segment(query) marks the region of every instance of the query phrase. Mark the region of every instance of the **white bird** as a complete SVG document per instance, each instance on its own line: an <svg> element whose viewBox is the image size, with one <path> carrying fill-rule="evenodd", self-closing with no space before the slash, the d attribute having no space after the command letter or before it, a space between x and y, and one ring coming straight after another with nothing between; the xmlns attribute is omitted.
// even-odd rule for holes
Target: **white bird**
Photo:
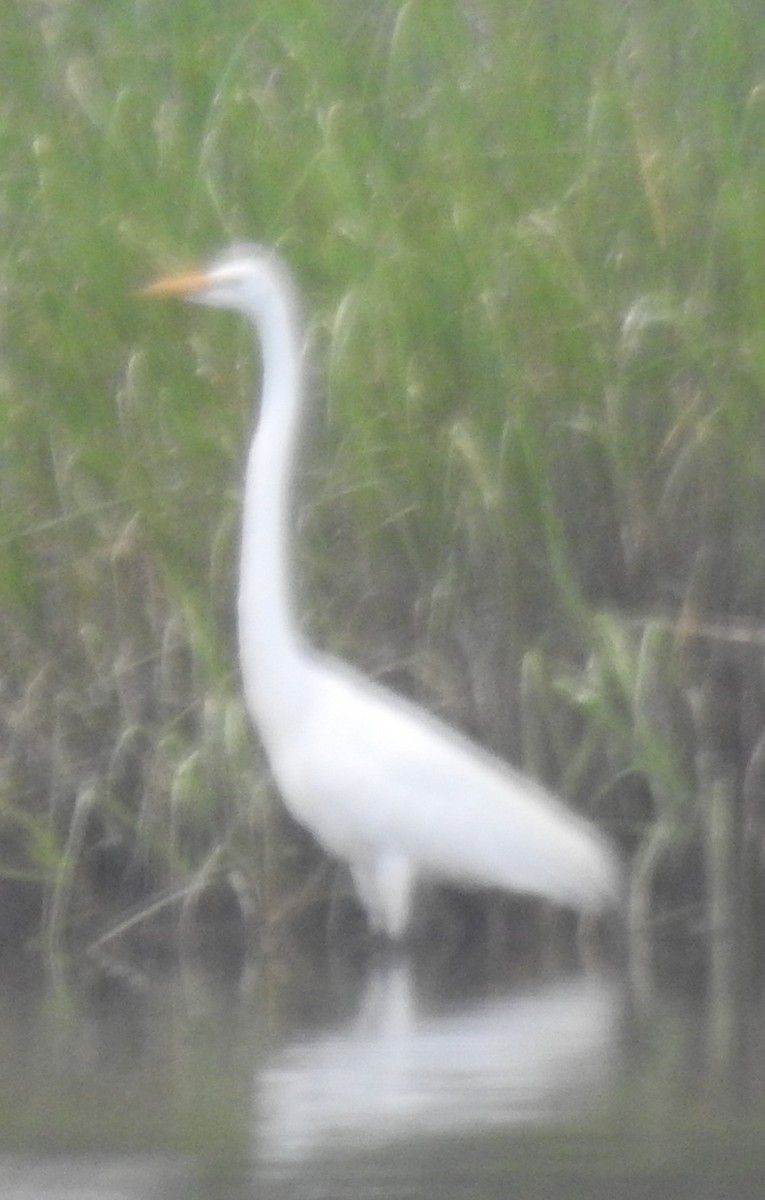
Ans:
<svg viewBox="0 0 765 1200"><path fill-rule="evenodd" d="M617 856L597 828L564 806L539 785L414 704L377 685L346 664L306 643L296 616L292 572L292 508L296 446L304 409L304 336L294 289L287 269L276 254L255 244L236 245L200 272L160 280L143 289L145 295L179 295L197 303L238 311L252 323L260 340L262 368L260 412L249 452L244 489L238 607L239 654L246 702L265 749L276 784L290 813L308 828L329 853L347 862L371 929L394 941L403 938L409 925L416 881L429 878L533 894L577 910L594 912L619 902L621 880Z"/></svg>

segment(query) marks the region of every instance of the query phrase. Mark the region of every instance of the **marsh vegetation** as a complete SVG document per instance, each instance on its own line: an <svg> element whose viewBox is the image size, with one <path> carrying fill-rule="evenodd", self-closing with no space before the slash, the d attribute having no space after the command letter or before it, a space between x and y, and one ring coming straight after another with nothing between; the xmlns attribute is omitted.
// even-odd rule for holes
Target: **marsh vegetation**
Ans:
<svg viewBox="0 0 765 1200"><path fill-rule="evenodd" d="M0 264L0 599L3 615L0 682L0 944L89 945L116 929L165 944L205 917L227 912L273 936L292 922L337 923L333 873L277 810L243 711L232 630L240 475L256 371L247 334L230 317L146 307L132 293L145 278L244 236L279 245L302 283L325 416L307 446L301 522L304 615L315 639L437 711L554 788L613 833L634 865L630 917L634 928L717 928L761 903L765 745L765 186L765 27L756 4L589 0L566 4L276 0L112 5L8 0L1 46L4 244Z"/></svg>

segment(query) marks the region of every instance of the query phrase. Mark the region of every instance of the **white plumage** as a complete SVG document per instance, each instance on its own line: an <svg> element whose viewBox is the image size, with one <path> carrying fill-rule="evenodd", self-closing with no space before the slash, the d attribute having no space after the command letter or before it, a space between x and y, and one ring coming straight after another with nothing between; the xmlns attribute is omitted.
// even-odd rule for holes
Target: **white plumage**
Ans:
<svg viewBox="0 0 765 1200"><path fill-rule="evenodd" d="M577 910L594 911L617 902L620 890L620 865L605 837L538 785L413 704L381 688L345 664L308 646L300 633L294 610L290 542L294 456L303 410L303 340L295 297L288 273L278 257L261 247L236 246L200 273L160 281L144 290L151 294L177 294L206 305L234 309L250 319L260 339L263 369L261 406L246 470L238 612L241 668L248 707L261 736L278 787L288 809L334 855L347 861L372 928L395 940L404 936L410 919L413 891L419 876L536 894Z"/></svg>

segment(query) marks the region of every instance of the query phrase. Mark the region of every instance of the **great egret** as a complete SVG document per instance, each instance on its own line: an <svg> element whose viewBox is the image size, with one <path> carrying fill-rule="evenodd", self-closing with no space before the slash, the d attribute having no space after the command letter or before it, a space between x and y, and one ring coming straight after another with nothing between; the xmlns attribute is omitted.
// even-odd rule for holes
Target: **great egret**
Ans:
<svg viewBox="0 0 765 1200"><path fill-rule="evenodd" d="M371 929L397 941L407 932L416 880L426 877L535 894L582 911L596 911L618 901L621 874L614 851L595 827L569 810L537 784L412 703L380 687L344 663L315 649L305 641L296 619L292 577L291 516L295 451L304 404L303 333L291 277L279 257L263 247L247 244L233 247L200 272L162 279L143 289L145 295L179 295L199 304L235 310L250 320L260 340L262 365L261 407L246 466L238 604L239 653L246 701L265 748L277 786L288 809L330 853L347 862Z"/></svg>

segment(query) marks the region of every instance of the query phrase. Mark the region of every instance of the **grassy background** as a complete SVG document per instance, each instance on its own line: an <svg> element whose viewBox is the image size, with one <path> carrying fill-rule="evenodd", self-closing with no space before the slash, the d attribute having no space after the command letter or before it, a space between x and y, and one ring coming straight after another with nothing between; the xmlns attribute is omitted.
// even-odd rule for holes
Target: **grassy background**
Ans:
<svg viewBox="0 0 765 1200"><path fill-rule="evenodd" d="M645 924L652 904L704 899L714 922L727 919L732 874L754 886L760 859L765 732L762 611L765 594L765 221L765 27L755 3L576 0L572 3L280 0L101 5L8 0L0 49L2 159L0 281L0 599L3 616L0 695L0 945L44 935L54 949L136 906L174 915L211 900L210 881L225 876L242 910L274 923L327 889L304 875L312 852L267 802L268 786L241 707L232 625L239 482L256 374L247 332L229 317L137 301L132 289L162 268L188 264L236 237L279 244L303 286L327 418L313 432L303 526L306 619L318 640L417 697L547 781L615 831L636 859L632 921Z"/></svg>

